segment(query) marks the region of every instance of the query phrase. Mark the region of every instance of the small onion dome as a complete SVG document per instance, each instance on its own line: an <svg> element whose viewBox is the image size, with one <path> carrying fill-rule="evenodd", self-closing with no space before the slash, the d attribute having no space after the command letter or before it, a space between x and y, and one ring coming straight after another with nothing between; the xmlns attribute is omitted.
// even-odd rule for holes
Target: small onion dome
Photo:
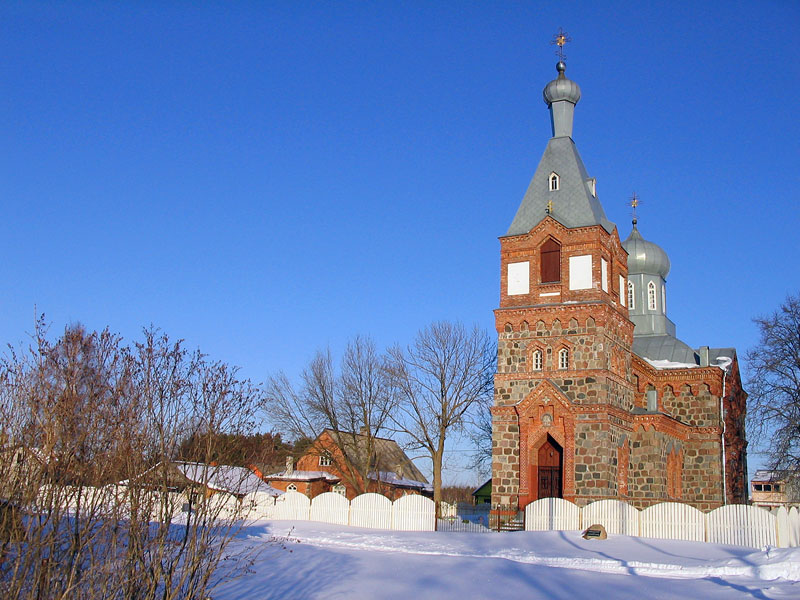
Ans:
<svg viewBox="0 0 800 600"><path fill-rule="evenodd" d="M567 101L576 104L580 100L581 94L578 84L571 80L566 78L565 73L566 66L563 61L559 61L556 66L559 73L558 77L546 85L543 91L543 97L545 102L549 107L553 102L562 101Z"/></svg>
<svg viewBox="0 0 800 600"><path fill-rule="evenodd" d="M641 274L658 275L665 280L670 270L670 261L665 251L654 243L645 240L641 235L636 226L637 222L634 218L632 232L622 245L628 253L628 271L630 275Z"/></svg>

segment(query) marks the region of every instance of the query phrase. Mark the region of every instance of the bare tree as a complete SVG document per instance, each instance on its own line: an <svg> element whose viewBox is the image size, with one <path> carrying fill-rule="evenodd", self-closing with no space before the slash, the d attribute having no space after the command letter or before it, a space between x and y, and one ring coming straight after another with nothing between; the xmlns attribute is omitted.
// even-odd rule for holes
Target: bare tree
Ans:
<svg viewBox="0 0 800 600"><path fill-rule="evenodd" d="M221 561L240 524L223 516L221 498L200 494L189 514L182 514L167 469L181 440L192 430L235 433L250 430L260 392L223 363L209 362L200 352L190 352L153 329L146 330L144 341L132 347L107 331L89 333L79 326L68 327L55 342L48 341L43 320L38 321L32 346L19 352L11 350L0 364L0 479L6 510L0 511L0 596L11 598L202 598L226 572ZM145 471L153 475L144 486L141 476Z"/></svg>
<svg viewBox="0 0 800 600"><path fill-rule="evenodd" d="M488 477L491 473L492 443L492 420L491 409L494 403L493 394L486 394L476 401L470 413L467 435L474 449L471 459L467 463L468 467L475 470L483 477Z"/></svg>
<svg viewBox="0 0 800 600"><path fill-rule="evenodd" d="M470 409L482 402L488 402L493 390L493 377L496 355L494 345L486 333L475 327L468 331L462 324L443 321L434 323L418 333L414 342L405 350L395 347L390 350L393 380L400 394L398 409L393 416L393 425L410 438L410 447L425 452L432 460L434 499L438 504L441 500L442 468L446 440L451 434L463 430Z"/></svg>
<svg viewBox="0 0 800 600"><path fill-rule="evenodd" d="M800 295L790 295L777 311L769 315L753 319L760 331L759 344L747 352L747 358L750 374L747 384L749 392L748 405L748 423L751 437L767 450L773 469L787 469L794 474L800 472Z"/></svg>
<svg viewBox="0 0 800 600"><path fill-rule="evenodd" d="M378 353L372 340L358 336L347 344L338 374L330 351L318 352L301 375L302 386L297 390L282 372L268 380L266 409L278 427L296 439L313 439L311 450L320 455L325 453L337 473L358 492L366 492L378 464L376 449L378 436L385 428L395 403L393 389L387 374L385 357Z"/></svg>

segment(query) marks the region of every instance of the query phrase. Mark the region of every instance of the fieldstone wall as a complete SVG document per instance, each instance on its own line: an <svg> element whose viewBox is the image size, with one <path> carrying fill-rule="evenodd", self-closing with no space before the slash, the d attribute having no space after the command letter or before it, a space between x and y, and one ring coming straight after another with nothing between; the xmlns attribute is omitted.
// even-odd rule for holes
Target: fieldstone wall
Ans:
<svg viewBox="0 0 800 600"><path fill-rule="evenodd" d="M710 510L723 504L721 461L721 440L714 435L714 438L702 440L690 440L689 444L684 447L684 455L682 481L683 485L683 500L702 510Z"/></svg>
<svg viewBox="0 0 800 600"><path fill-rule="evenodd" d="M608 423L596 422L583 422L579 419L575 426L575 471L574 475L576 496L575 501L580 507L592 501L616 496L617 469L616 464L616 448L613 448L611 427Z"/></svg>
<svg viewBox="0 0 800 600"><path fill-rule="evenodd" d="M492 504L506 506L517 503L519 491L520 473L519 467L520 459L519 426L517 416L513 409L493 407L492 414Z"/></svg>

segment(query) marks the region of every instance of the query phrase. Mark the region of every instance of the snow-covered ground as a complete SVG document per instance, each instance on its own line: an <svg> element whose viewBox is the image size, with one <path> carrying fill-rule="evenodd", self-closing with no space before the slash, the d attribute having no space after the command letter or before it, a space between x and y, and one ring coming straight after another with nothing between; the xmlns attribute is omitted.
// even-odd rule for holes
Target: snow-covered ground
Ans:
<svg viewBox="0 0 800 600"><path fill-rule="evenodd" d="M259 521L245 529L235 543L262 549L250 572L213 590L213 600L263 599L348 598L458 599L501 598L593 600L634 598L638 600L670 598L713 600L727 598L800 599L800 548L756 550L742 547L611 535L608 540L583 540L577 532L460 533L379 531L304 521Z"/></svg>

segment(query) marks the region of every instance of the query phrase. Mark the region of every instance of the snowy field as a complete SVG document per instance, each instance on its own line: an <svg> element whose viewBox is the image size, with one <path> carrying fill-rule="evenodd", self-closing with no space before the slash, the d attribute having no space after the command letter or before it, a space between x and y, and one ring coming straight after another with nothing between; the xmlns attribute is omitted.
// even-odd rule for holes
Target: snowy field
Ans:
<svg viewBox="0 0 800 600"><path fill-rule="evenodd" d="M755 550L751 548L614 535L603 541L582 539L578 532L456 533L369 530L307 521L259 521L245 529L234 544L263 549L248 574L212 590L213 600L349 598L456 599L508 598L533 599L660 599L673 598L710 600L733 598L774 599L800 599L800 548Z"/></svg>

